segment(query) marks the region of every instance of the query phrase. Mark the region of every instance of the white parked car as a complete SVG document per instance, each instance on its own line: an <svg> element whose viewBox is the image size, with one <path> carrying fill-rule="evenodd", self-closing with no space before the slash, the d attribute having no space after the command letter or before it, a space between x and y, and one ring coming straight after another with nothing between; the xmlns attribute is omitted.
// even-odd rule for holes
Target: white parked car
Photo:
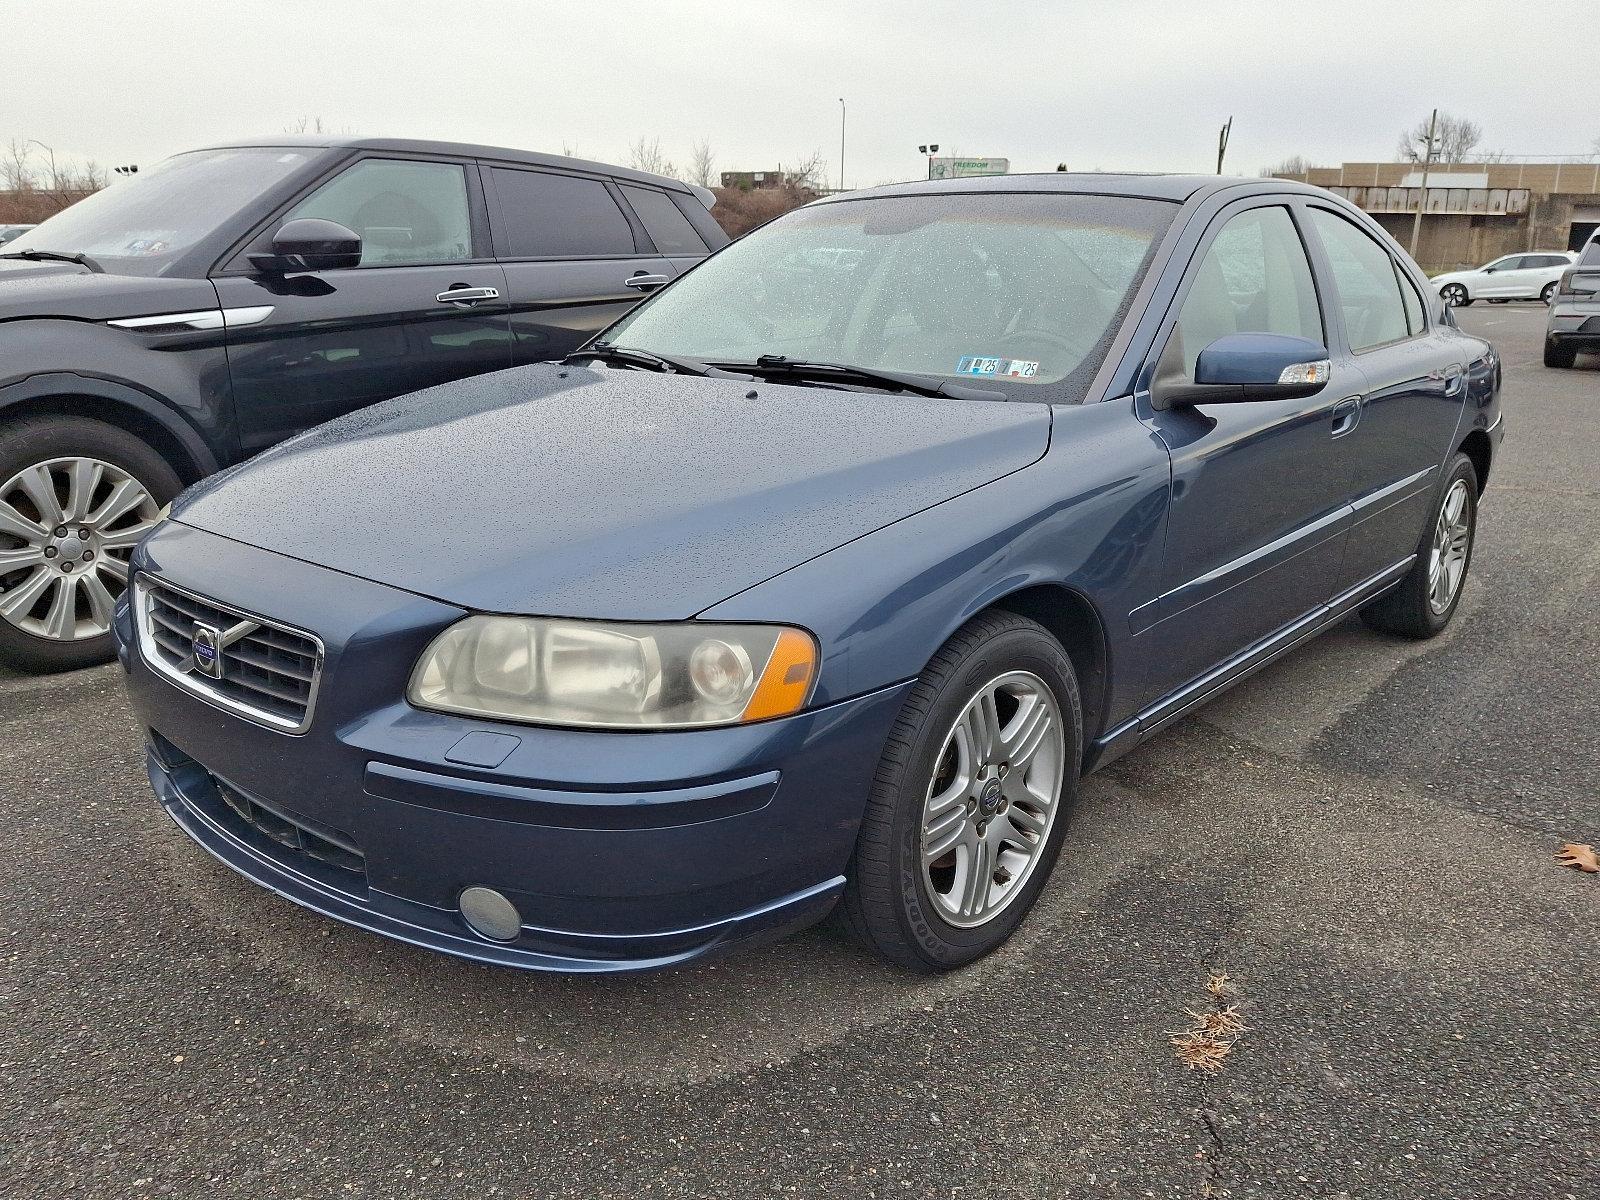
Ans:
<svg viewBox="0 0 1600 1200"><path fill-rule="evenodd" d="M1576 261L1577 255L1567 251L1538 251L1504 256L1475 269L1445 273L1434 277L1430 281L1448 306L1466 306L1480 299L1501 302L1516 299L1538 299L1548 304L1556 290L1563 272Z"/></svg>

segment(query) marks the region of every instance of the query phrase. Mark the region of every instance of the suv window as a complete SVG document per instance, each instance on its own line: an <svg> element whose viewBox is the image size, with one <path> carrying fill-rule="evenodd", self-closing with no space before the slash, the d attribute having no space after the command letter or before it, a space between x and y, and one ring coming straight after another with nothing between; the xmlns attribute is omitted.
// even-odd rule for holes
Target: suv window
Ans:
<svg viewBox="0 0 1600 1200"><path fill-rule="evenodd" d="M670 196L658 191L624 184L622 189L659 252L664 255L700 255L706 252L707 246Z"/></svg>
<svg viewBox="0 0 1600 1200"><path fill-rule="evenodd" d="M1547 255L1538 257L1532 265L1542 268L1564 267L1569 265L1569 260L1565 256Z"/></svg>
<svg viewBox="0 0 1600 1200"><path fill-rule="evenodd" d="M1251 209L1230 218L1216 236L1196 270L1173 333L1180 341L1185 378L1192 382L1197 356L1209 343L1224 335L1243 332L1263 332L1297 336L1320 342L1325 340L1321 313L1305 249L1287 209L1275 206Z"/></svg>
<svg viewBox="0 0 1600 1200"><path fill-rule="evenodd" d="M1352 351L1359 351L1406 338L1410 334L1395 266L1387 249L1350 222L1327 210L1314 208L1309 211L1329 258Z"/></svg>
<svg viewBox="0 0 1600 1200"><path fill-rule="evenodd" d="M498 167L491 169L499 205L499 223L496 229L497 248L501 257L584 257L635 254L632 227L604 183L596 179Z"/></svg>
<svg viewBox="0 0 1600 1200"><path fill-rule="evenodd" d="M364 239L361 266L404 265L457 262L473 259L470 211L464 167L456 164L371 159L356 163L317 190L288 214L287 219L311 217L334 221L355 231Z"/></svg>
<svg viewBox="0 0 1600 1200"><path fill-rule="evenodd" d="M1600 236L1589 241L1578 258L1578 265L1589 266L1600 265Z"/></svg>
<svg viewBox="0 0 1600 1200"><path fill-rule="evenodd" d="M1400 277L1402 298L1410 333L1414 335L1424 332L1426 328L1425 307L1420 295L1410 278L1396 267L1396 272Z"/></svg>

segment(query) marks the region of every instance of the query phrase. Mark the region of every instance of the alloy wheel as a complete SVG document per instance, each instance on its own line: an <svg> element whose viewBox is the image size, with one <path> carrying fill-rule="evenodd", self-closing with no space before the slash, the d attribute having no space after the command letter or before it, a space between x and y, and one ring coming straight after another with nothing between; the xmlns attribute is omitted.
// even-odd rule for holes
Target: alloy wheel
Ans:
<svg viewBox="0 0 1600 1200"><path fill-rule="evenodd" d="M1441 296L1445 304L1450 307L1456 307L1462 305L1468 297L1465 290L1460 284L1451 284L1442 289Z"/></svg>
<svg viewBox="0 0 1600 1200"><path fill-rule="evenodd" d="M1450 488L1441 507L1430 549L1429 570L1429 604L1436 616L1445 613L1454 601L1465 573L1472 532L1467 481L1458 478Z"/></svg>
<svg viewBox="0 0 1600 1200"><path fill-rule="evenodd" d="M146 486L124 469L98 459L67 456L28 466L0 485L0 618L28 634L55 641L80 641L109 632L113 606L128 583L129 559L136 543L159 522L159 507Z"/></svg>
<svg viewBox="0 0 1600 1200"><path fill-rule="evenodd" d="M924 884L941 917L952 925L971 929L994 920L1021 893L1050 838L1062 792L1064 757L1063 725L1057 701L1048 686L1032 672L1013 671L993 679L977 691L946 734L924 802L919 844Z"/></svg>

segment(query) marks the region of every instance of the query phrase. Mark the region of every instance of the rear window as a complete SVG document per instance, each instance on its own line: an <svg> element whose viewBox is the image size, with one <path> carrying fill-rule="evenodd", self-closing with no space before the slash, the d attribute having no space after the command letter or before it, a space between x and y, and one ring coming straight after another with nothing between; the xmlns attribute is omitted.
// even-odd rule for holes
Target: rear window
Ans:
<svg viewBox="0 0 1600 1200"><path fill-rule="evenodd" d="M623 184L622 189L659 252L665 255L700 255L706 253L707 247L694 228L670 197L660 191Z"/></svg>
<svg viewBox="0 0 1600 1200"><path fill-rule="evenodd" d="M604 183L595 179L505 168L490 169L499 203L499 220L495 233L497 250L501 257L588 257L635 254L632 227Z"/></svg>
<svg viewBox="0 0 1600 1200"><path fill-rule="evenodd" d="M1578 261L1581 266L1600 266L1600 237L1590 240L1582 252Z"/></svg>

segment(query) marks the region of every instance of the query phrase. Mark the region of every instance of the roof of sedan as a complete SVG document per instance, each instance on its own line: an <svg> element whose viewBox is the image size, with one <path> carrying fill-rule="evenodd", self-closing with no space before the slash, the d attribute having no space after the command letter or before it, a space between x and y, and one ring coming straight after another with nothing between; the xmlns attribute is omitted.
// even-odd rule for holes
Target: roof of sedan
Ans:
<svg viewBox="0 0 1600 1200"><path fill-rule="evenodd" d="M675 179L625 167L561 155L485 145L417 139L303 135L284 135L222 143L202 149L265 147L362 150L408 154L443 154L599 173L696 194L710 207L711 191Z"/></svg>
<svg viewBox="0 0 1600 1200"><path fill-rule="evenodd" d="M1252 178L1210 175L1113 173L1052 172L973 177L900 183L829 197L832 201L864 196L892 196L949 193L1050 193L1091 194L1148 198L1184 202L1203 192L1249 187L1258 190L1305 192L1321 191L1296 181L1271 178Z"/></svg>

